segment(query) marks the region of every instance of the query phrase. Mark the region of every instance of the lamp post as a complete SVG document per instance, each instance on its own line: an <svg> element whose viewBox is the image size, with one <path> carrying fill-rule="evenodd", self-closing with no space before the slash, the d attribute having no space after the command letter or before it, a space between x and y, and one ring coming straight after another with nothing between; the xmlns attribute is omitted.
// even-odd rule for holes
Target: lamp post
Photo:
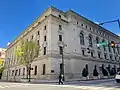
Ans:
<svg viewBox="0 0 120 90"><path fill-rule="evenodd" d="M63 76L63 81L65 81L64 74L64 47L68 47L67 46L65 43L62 47L62 71L61 72Z"/></svg>
<svg viewBox="0 0 120 90"><path fill-rule="evenodd" d="M113 20L104 22L103 23L99 23L99 25L102 25L106 23L110 23L117 22L119 26L119 30L120 28L120 20L118 18L117 20Z"/></svg>

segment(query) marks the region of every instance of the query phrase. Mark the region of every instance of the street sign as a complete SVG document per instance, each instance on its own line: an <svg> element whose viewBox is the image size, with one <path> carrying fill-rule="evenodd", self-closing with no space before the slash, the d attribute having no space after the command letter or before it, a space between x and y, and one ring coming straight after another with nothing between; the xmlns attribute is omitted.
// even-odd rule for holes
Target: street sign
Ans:
<svg viewBox="0 0 120 90"><path fill-rule="evenodd" d="M96 47L103 46L110 44L107 42L102 42L96 45L98 46Z"/></svg>

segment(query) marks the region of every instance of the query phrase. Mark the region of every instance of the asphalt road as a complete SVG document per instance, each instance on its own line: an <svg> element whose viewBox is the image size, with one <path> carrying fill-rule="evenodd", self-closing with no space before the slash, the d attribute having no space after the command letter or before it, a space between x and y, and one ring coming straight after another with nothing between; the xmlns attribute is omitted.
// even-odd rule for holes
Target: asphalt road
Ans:
<svg viewBox="0 0 120 90"><path fill-rule="evenodd" d="M38 84L22 83L16 83L4 82L0 82L0 90L29 90L27 89L32 90L120 90L120 82L119 84L114 81L116 80L112 79L110 80L102 80L86 81L79 81L69 82L65 82L64 85L59 85L56 83L52 83L52 84L50 83L46 84L48 83L42 84Z"/></svg>

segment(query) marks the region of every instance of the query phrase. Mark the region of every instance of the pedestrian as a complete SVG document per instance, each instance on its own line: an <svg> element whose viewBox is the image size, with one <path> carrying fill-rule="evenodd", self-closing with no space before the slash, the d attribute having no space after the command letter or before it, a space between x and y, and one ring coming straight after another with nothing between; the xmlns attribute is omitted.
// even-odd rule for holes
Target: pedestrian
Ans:
<svg viewBox="0 0 120 90"><path fill-rule="evenodd" d="M63 84L63 80L62 76L64 76L60 74L59 77L59 84Z"/></svg>

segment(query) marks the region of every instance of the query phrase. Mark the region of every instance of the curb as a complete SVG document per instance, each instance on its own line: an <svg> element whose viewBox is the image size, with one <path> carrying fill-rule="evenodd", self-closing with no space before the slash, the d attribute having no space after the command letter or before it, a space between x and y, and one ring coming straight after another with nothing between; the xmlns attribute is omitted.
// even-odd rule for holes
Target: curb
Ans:
<svg viewBox="0 0 120 90"><path fill-rule="evenodd" d="M105 82L107 80L113 81L115 79L111 78L113 79L109 78L111 79L95 79L81 80L68 80L63 82L67 83L78 82L84 82L95 81L99 81L103 82L101 81ZM28 82L16 81L4 81L0 80L0 82L5 82L18 83L25 83L36 84L40 84L47 83L45 84L50 83L58 83L58 81L49 81L45 80L47 81L43 80L45 81L32 82Z"/></svg>

